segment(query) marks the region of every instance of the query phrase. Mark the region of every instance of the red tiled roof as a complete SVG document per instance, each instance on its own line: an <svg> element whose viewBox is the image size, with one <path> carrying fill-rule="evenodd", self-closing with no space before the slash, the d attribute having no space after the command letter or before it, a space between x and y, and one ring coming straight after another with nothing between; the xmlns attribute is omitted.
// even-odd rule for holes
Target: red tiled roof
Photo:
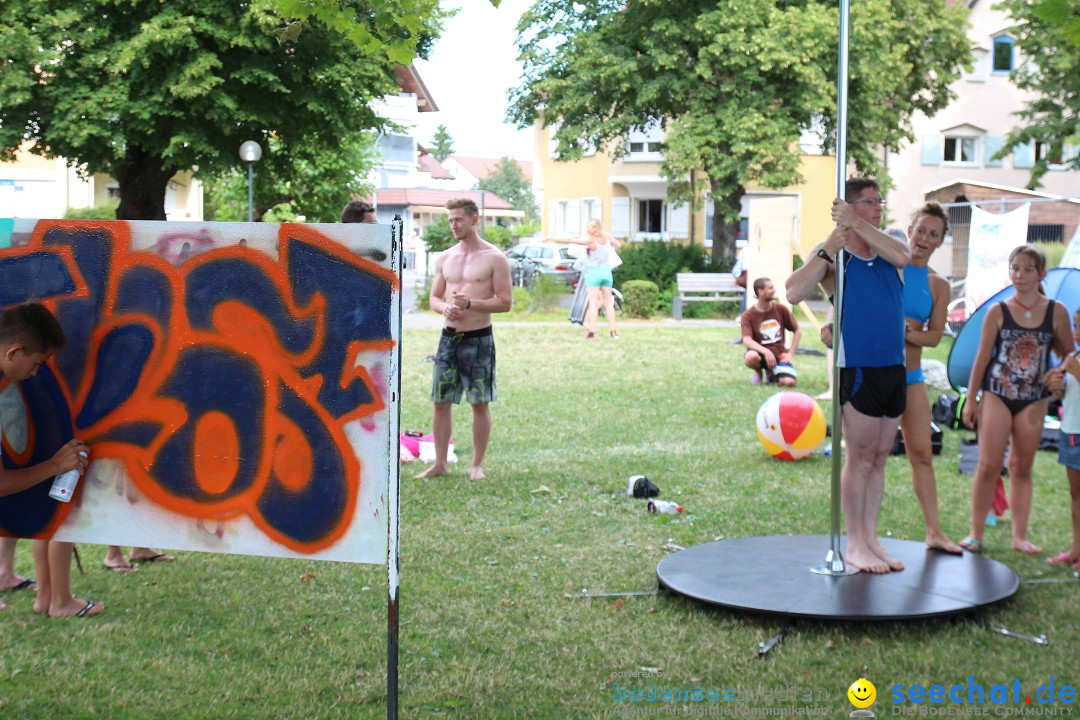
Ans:
<svg viewBox="0 0 1080 720"><path fill-rule="evenodd" d="M411 206L444 207L448 200L459 197L468 197L480 204L480 191L463 191L409 188L381 188L376 191L376 206ZM512 205L498 196L491 192L484 192L484 209L499 210L513 210Z"/></svg>
<svg viewBox="0 0 1080 720"><path fill-rule="evenodd" d="M450 156L455 160L467 171L479 180L488 177L495 169L501 158L484 158L463 156L454 154ZM526 179L531 183L533 171L531 161L516 161L521 168Z"/></svg>
<svg viewBox="0 0 1080 720"><path fill-rule="evenodd" d="M419 171L430 173L433 179L446 179L451 180L455 178L450 171L443 167L435 157L425 152L421 154L419 164Z"/></svg>

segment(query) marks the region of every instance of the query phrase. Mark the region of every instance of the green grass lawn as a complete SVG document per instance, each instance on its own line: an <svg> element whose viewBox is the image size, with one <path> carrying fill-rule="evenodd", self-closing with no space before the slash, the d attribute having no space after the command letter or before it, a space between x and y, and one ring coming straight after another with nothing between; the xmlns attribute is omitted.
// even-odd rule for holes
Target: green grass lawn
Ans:
<svg viewBox="0 0 1080 720"><path fill-rule="evenodd" d="M485 481L467 480L471 443L468 407L455 412L455 443L462 460L449 477L413 481L417 464L404 465L402 475L401 718L615 718L614 682L622 688L731 688L742 696L791 688L829 698L811 703L836 718L851 712L845 689L861 676L877 684L876 716L890 715L890 686L966 683L969 673L986 688L1018 678L1027 692L1047 682L1076 685L1077 584L1024 585L1014 598L971 618L876 624L796 622L773 652L758 660L756 647L783 628L782 620L735 614L662 595L580 600L580 592L654 591L655 571L669 544L688 546L723 538L791 533L828 534L830 461L819 453L795 464L768 458L755 437L754 413L775 388L750 386L733 327L679 327L623 322L620 341L585 341L578 326L519 325L498 327L499 397ZM177 562L122 576L101 569L104 548L81 546L87 574L73 579L77 592L107 602L107 611L92 620L52 620L32 614L30 593L5 594L9 607L0 614L0 718L385 718L386 621L385 568L182 552ZM1056 553L1068 546L1070 523L1066 478L1052 453L1037 457L1031 539ZM402 426L430 429L429 380L437 330L404 332ZM921 540L923 529L906 459L890 458L881 529L897 538ZM944 529L956 539L967 530L971 479L955 470L960 431L947 431L945 451L936 461ZM687 509L683 516L648 516L641 501L622 497L628 475L644 473ZM1066 572L1009 551L1008 524L987 531L987 554L1012 566L1022 577L1066 577ZM824 357L798 357L801 388L812 395L825 389ZM1046 647L988 632L990 623L1051 639ZM662 673L656 680L612 676L644 669ZM28 543L20 543L19 570L32 571ZM690 709L733 708L733 704L685 703Z"/></svg>

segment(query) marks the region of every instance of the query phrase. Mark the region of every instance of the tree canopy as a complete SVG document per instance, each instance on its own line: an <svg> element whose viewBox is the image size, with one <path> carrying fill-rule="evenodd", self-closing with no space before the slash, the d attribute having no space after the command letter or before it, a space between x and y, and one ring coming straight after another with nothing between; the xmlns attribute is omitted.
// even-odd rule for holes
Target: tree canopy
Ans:
<svg viewBox="0 0 1080 720"><path fill-rule="evenodd" d="M429 150L432 155L441 163L454 152L453 139L445 125L441 124L436 129Z"/></svg>
<svg viewBox="0 0 1080 720"><path fill-rule="evenodd" d="M227 173L241 164L237 155L241 141L256 140L264 147L261 172L286 178L296 176L296 167L355 144L355 132L384 126L368 105L369 101L395 89L393 51L358 56L354 39L315 20L307 20L303 32L289 34L279 12L290 7L286 1L233 4L202 0L170 0L164 3L116 3L112 0L91 0L74 4L60 0L8 0L0 9L0 42L5 60L0 73L0 157L10 159L21 144L32 140L34 153L63 158L89 172L103 172L118 178L121 198L119 219L164 219L164 192L170 178L179 170L194 169L203 177ZM442 26L436 0L387 0L373 4L357 1L335 4L376 37L404 38L422 54ZM395 25L391 16L377 10L403 4L431 13Z"/></svg>
<svg viewBox="0 0 1080 720"><path fill-rule="evenodd" d="M1004 146L996 156L1002 157L1020 145L1037 142L1047 142L1051 152L1039 155L1033 167L1029 187L1037 189L1052 160L1080 170L1080 153L1074 152L1071 157L1063 152L1065 142L1080 146L1080 0L1047 0L1033 4L1025 0L1006 0L1001 6L1009 11L1017 24L1013 29L1020 50L1027 60L1012 73L1012 80L1017 86L1037 94L1018 114L1021 122L1009 135Z"/></svg>
<svg viewBox="0 0 1080 720"><path fill-rule="evenodd" d="M802 131L819 128L828 146L835 136L838 15L836 4L825 0L704 0L699 3L677 3L661 0L584 0L570 4L557 0L539 0L519 21L523 81L510 94L509 118L523 128L541 118L546 125L559 125L555 137L561 159L578 159L588 147L603 148L616 156L625 152L625 137L634 128L662 122L665 133L662 172L669 181L669 199L675 202L697 201L708 192L714 204L713 258L731 263L742 197L749 182L776 189L800 181L798 140ZM882 151L912 140L911 117L917 110L931 116L951 99L948 87L970 60L964 6L949 7L939 0L862 0L851 7L848 152L858 171L883 177Z"/></svg>
<svg viewBox="0 0 1080 720"><path fill-rule="evenodd" d="M301 215L306 222L337 222L344 206L356 197L369 194L371 190L364 171L376 162L373 155L374 133L357 132L343 138L340 146L333 153L322 150L310 152L304 147L291 157L282 152L275 138L271 137L262 160L255 165L253 203L255 221L261 221L270 209L286 206L290 221ZM221 221L247 221L248 181L246 170L234 169L206 181L206 218Z"/></svg>
<svg viewBox="0 0 1080 720"><path fill-rule="evenodd" d="M527 219L538 217L536 202L531 186L520 165L514 158L508 156L500 159L490 174L477 182L477 189L492 192L511 204L514 209L525 211Z"/></svg>

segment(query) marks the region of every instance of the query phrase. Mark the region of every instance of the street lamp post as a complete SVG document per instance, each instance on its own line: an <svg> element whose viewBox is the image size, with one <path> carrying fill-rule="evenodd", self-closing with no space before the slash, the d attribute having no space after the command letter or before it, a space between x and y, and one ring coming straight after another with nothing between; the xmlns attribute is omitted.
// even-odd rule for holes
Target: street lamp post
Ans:
<svg viewBox="0 0 1080 720"><path fill-rule="evenodd" d="M261 159L262 153L261 147L257 142L249 140L242 143L239 152L240 158L248 164L248 221L253 223L253 164Z"/></svg>

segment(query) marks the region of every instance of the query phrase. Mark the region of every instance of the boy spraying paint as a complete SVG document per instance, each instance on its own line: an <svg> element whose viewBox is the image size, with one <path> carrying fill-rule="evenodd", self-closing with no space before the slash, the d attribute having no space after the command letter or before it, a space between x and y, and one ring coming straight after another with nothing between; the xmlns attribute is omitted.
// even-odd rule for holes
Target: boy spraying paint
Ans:
<svg viewBox="0 0 1080 720"><path fill-rule="evenodd" d="M40 303L28 302L6 309L0 316L0 372L7 383L19 383L35 375L40 367L65 344L64 332L53 314ZM104 610L105 605L71 595L70 577L73 543L35 539L33 550L37 580L37 594L33 608L35 612L48 614L53 617L90 617ZM89 447L77 438L66 443L48 460L23 469L6 470L0 462L0 504L8 496L21 492L68 470L84 471L88 463Z"/></svg>

